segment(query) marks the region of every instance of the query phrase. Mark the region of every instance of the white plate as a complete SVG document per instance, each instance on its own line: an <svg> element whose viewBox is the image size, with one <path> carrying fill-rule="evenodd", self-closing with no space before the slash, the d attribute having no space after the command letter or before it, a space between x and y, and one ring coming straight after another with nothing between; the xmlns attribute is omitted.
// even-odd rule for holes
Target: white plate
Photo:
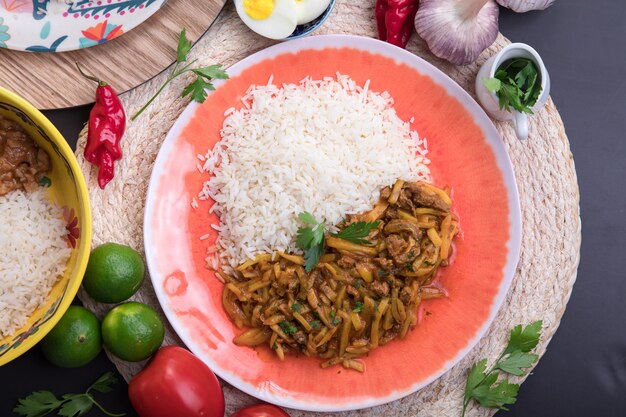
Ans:
<svg viewBox="0 0 626 417"><path fill-rule="evenodd" d="M370 407L402 398L429 384L458 363L484 335L505 298L518 262L521 238L521 225L518 193L511 163L497 130L478 104L457 84L431 64L404 50L370 38L332 35L305 38L276 45L246 58L229 69L230 80L215 82L217 88L203 104L191 103L175 123L165 140L156 160L149 186L144 223L144 241L148 266L155 291L165 314L183 342L219 376L239 389L262 400L291 408L314 411L333 412ZM394 341L370 354L365 360L366 373L319 369L319 362L290 356L282 363L260 348L254 350L233 345L232 338L237 333L221 307L221 284L205 266L204 258L211 239L201 240L202 235L211 231L208 203L202 201L196 210L190 206L205 177L196 170L197 154L203 154L218 139L226 108L236 106L250 84L266 83L270 75L276 75L275 82L296 82L308 75L315 77L334 76L338 70L359 82L371 78L370 90L378 91L383 85L396 100L396 107L406 120L415 115L414 128L429 139L431 169L435 182L451 185L455 196L455 209L460 216L464 236L456 241L456 258L442 276L451 296L446 299L428 301L429 315L403 340Z"/></svg>

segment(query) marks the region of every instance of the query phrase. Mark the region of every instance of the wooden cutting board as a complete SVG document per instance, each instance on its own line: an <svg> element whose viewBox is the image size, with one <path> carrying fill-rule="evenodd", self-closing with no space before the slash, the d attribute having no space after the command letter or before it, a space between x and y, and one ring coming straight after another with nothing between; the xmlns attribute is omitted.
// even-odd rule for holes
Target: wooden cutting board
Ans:
<svg viewBox="0 0 626 417"><path fill-rule="evenodd" d="M119 94L133 88L159 74L175 60L178 35L182 29L186 28L188 38L193 42L199 39L211 25L223 7L227 0L169 0L163 7L142 24L122 36L98 46L75 51L56 53L36 53L0 49L0 85L22 96L40 109L55 109L71 107L91 103L94 99L94 85L76 81L81 77L76 68L75 62L79 62L86 71L112 83Z"/></svg>

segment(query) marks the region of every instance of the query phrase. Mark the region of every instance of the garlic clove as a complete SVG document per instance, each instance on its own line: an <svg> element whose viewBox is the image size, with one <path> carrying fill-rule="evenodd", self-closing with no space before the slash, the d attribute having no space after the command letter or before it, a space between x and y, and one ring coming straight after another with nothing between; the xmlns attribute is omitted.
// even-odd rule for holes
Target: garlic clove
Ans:
<svg viewBox="0 0 626 417"><path fill-rule="evenodd" d="M466 65L473 62L484 50L494 42L499 32L498 27L499 8L494 0L422 0L415 19L415 26L418 33L426 42L432 53L438 57L457 65Z"/></svg>
<svg viewBox="0 0 626 417"><path fill-rule="evenodd" d="M521 13L526 12L532 10L543 10L547 8L553 4L555 0L495 0L502 6L508 8L516 12Z"/></svg>

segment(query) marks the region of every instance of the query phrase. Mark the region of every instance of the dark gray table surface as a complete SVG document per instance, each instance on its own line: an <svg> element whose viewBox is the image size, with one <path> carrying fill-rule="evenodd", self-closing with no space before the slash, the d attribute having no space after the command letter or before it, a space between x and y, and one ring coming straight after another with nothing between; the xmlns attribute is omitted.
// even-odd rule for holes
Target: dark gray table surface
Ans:
<svg viewBox="0 0 626 417"><path fill-rule="evenodd" d="M575 159L580 187L583 228L582 256L576 285L563 320L546 353L532 375L522 386L517 404L513 405L510 412L497 415L547 417L626 416L626 301L626 223L623 217L626 211L626 139L623 132L626 119L626 0L559 0L547 11L518 14L503 10L500 19L500 29L509 39L530 44L541 53L552 79L552 96L564 121ZM16 400L34 390L50 389L58 394L81 391L105 371L115 369L103 353L88 367L72 370L57 368L47 363L37 347L0 369L0 416L9 416ZM88 115L89 107L45 112L72 144ZM135 416L127 399L125 383L112 393L98 396L113 412L127 411L129 416ZM89 415L104 416L97 409Z"/></svg>

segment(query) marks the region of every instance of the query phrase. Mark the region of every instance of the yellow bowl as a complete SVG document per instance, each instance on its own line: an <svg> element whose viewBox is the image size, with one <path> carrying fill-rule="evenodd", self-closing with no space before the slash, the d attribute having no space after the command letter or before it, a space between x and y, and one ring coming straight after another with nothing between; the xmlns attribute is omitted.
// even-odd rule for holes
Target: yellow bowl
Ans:
<svg viewBox="0 0 626 417"><path fill-rule="evenodd" d="M25 325L0 341L0 367L21 355L41 340L56 324L67 310L80 287L89 257L91 242L91 213L87 188L82 172L71 149L61 134L47 118L27 101L7 90L0 88L0 114L20 124L50 156L52 169L42 183L48 186L48 196L56 204L62 207L68 231L66 239L72 251L64 274L53 287L46 303L32 313Z"/></svg>

